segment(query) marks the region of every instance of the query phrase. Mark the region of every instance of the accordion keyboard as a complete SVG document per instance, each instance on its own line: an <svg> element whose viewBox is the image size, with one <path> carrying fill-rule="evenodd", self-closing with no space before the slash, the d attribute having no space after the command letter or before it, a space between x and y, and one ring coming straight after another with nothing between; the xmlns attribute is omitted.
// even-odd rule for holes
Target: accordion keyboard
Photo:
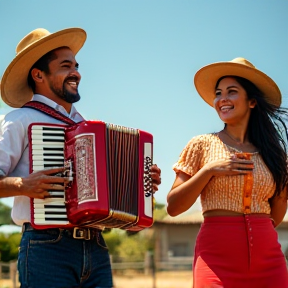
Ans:
<svg viewBox="0 0 288 288"><path fill-rule="evenodd" d="M52 126L34 125L31 130L32 146L31 145L32 165L32 172L36 172L45 169L61 167L64 167L64 127ZM69 224L65 204L65 200L64 185L63 190L55 191L49 191L50 197L43 199L33 199L34 221L35 225L64 225Z"/></svg>

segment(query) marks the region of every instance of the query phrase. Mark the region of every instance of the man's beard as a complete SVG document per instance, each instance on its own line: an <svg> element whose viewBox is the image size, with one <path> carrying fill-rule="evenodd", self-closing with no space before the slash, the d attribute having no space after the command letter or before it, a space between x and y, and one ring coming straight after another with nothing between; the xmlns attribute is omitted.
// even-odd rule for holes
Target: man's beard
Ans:
<svg viewBox="0 0 288 288"><path fill-rule="evenodd" d="M50 83L50 88L57 96L65 101L65 102L70 103L74 103L79 101L81 97L80 96L78 92L74 93L69 92L65 87L65 82L67 81L64 81L62 87L62 89L58 89L52 85Z"/></svg>
<svg viewBox="0 0 288 288"><path fill-rule="evenodd" d="M64 87L63 85L63 90L62 99L68 103L74 103L79 101L81 97L80 96L78 92L76 93L71 93L64 88Z"/></svg>

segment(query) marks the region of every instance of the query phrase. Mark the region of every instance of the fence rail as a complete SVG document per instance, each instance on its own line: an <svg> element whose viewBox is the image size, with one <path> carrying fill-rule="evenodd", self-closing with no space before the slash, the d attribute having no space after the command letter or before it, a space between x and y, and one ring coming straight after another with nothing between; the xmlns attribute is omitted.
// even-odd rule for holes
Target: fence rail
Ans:
<svg viewBox="0 0 288 288"><path fill-rule="evenodd" d="M144 261L138 262L116 262L111 260L111 265L113 273L120 275L130 273L132 274L136 272L146 275L150 275L155 278L155 273L159 271L191 271L193 258L189 257L181 257L181 259L176 257L171 257L166 261L157 262L153 260L153 255L147 254ZM17 263L18 262L14 261L9 263L0 262L0 280L4 279L6 280L10 279L13 284L12 288L19 288L18 281Z"/></svg>

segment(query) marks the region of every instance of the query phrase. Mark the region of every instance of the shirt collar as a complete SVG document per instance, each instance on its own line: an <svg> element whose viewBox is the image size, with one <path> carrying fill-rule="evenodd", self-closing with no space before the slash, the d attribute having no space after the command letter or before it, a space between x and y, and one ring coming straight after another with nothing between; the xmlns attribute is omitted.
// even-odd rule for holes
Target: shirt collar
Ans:
<svg viewBox="0 0 288 288"><path fill-rule="evenodd" d="M73 104L72 105L71 109L70 114L68 114L64 107L58 104L54 101L50 99L45 96L38 94L34 94L32 100L33 101L38 101L43 103L53 108L71 119L79 118L78 117L79 115L82 119L82 117Z"/></svg>

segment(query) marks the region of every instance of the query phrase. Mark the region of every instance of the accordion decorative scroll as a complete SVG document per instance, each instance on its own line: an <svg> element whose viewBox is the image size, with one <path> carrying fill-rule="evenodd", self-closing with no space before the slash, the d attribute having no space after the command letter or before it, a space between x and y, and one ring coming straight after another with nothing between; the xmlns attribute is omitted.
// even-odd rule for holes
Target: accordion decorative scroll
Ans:
<svg viewBox="0 0 288 288"><path fill-rule="evenodd" d="M40 123L34 123L29 126L30 173L47 168L58 167L66 167L64 175L72 180L60 191L50 191L50 197L43 199L31 199L31 223L35 228L64 227L74 226L119 228L127 230L136 231L149 227L153 224L153 205L152 182L150 170L152 164L153 144L153 137L150 133L140 130L107 123L100 121L84 121L71 126Z"/></svg>

